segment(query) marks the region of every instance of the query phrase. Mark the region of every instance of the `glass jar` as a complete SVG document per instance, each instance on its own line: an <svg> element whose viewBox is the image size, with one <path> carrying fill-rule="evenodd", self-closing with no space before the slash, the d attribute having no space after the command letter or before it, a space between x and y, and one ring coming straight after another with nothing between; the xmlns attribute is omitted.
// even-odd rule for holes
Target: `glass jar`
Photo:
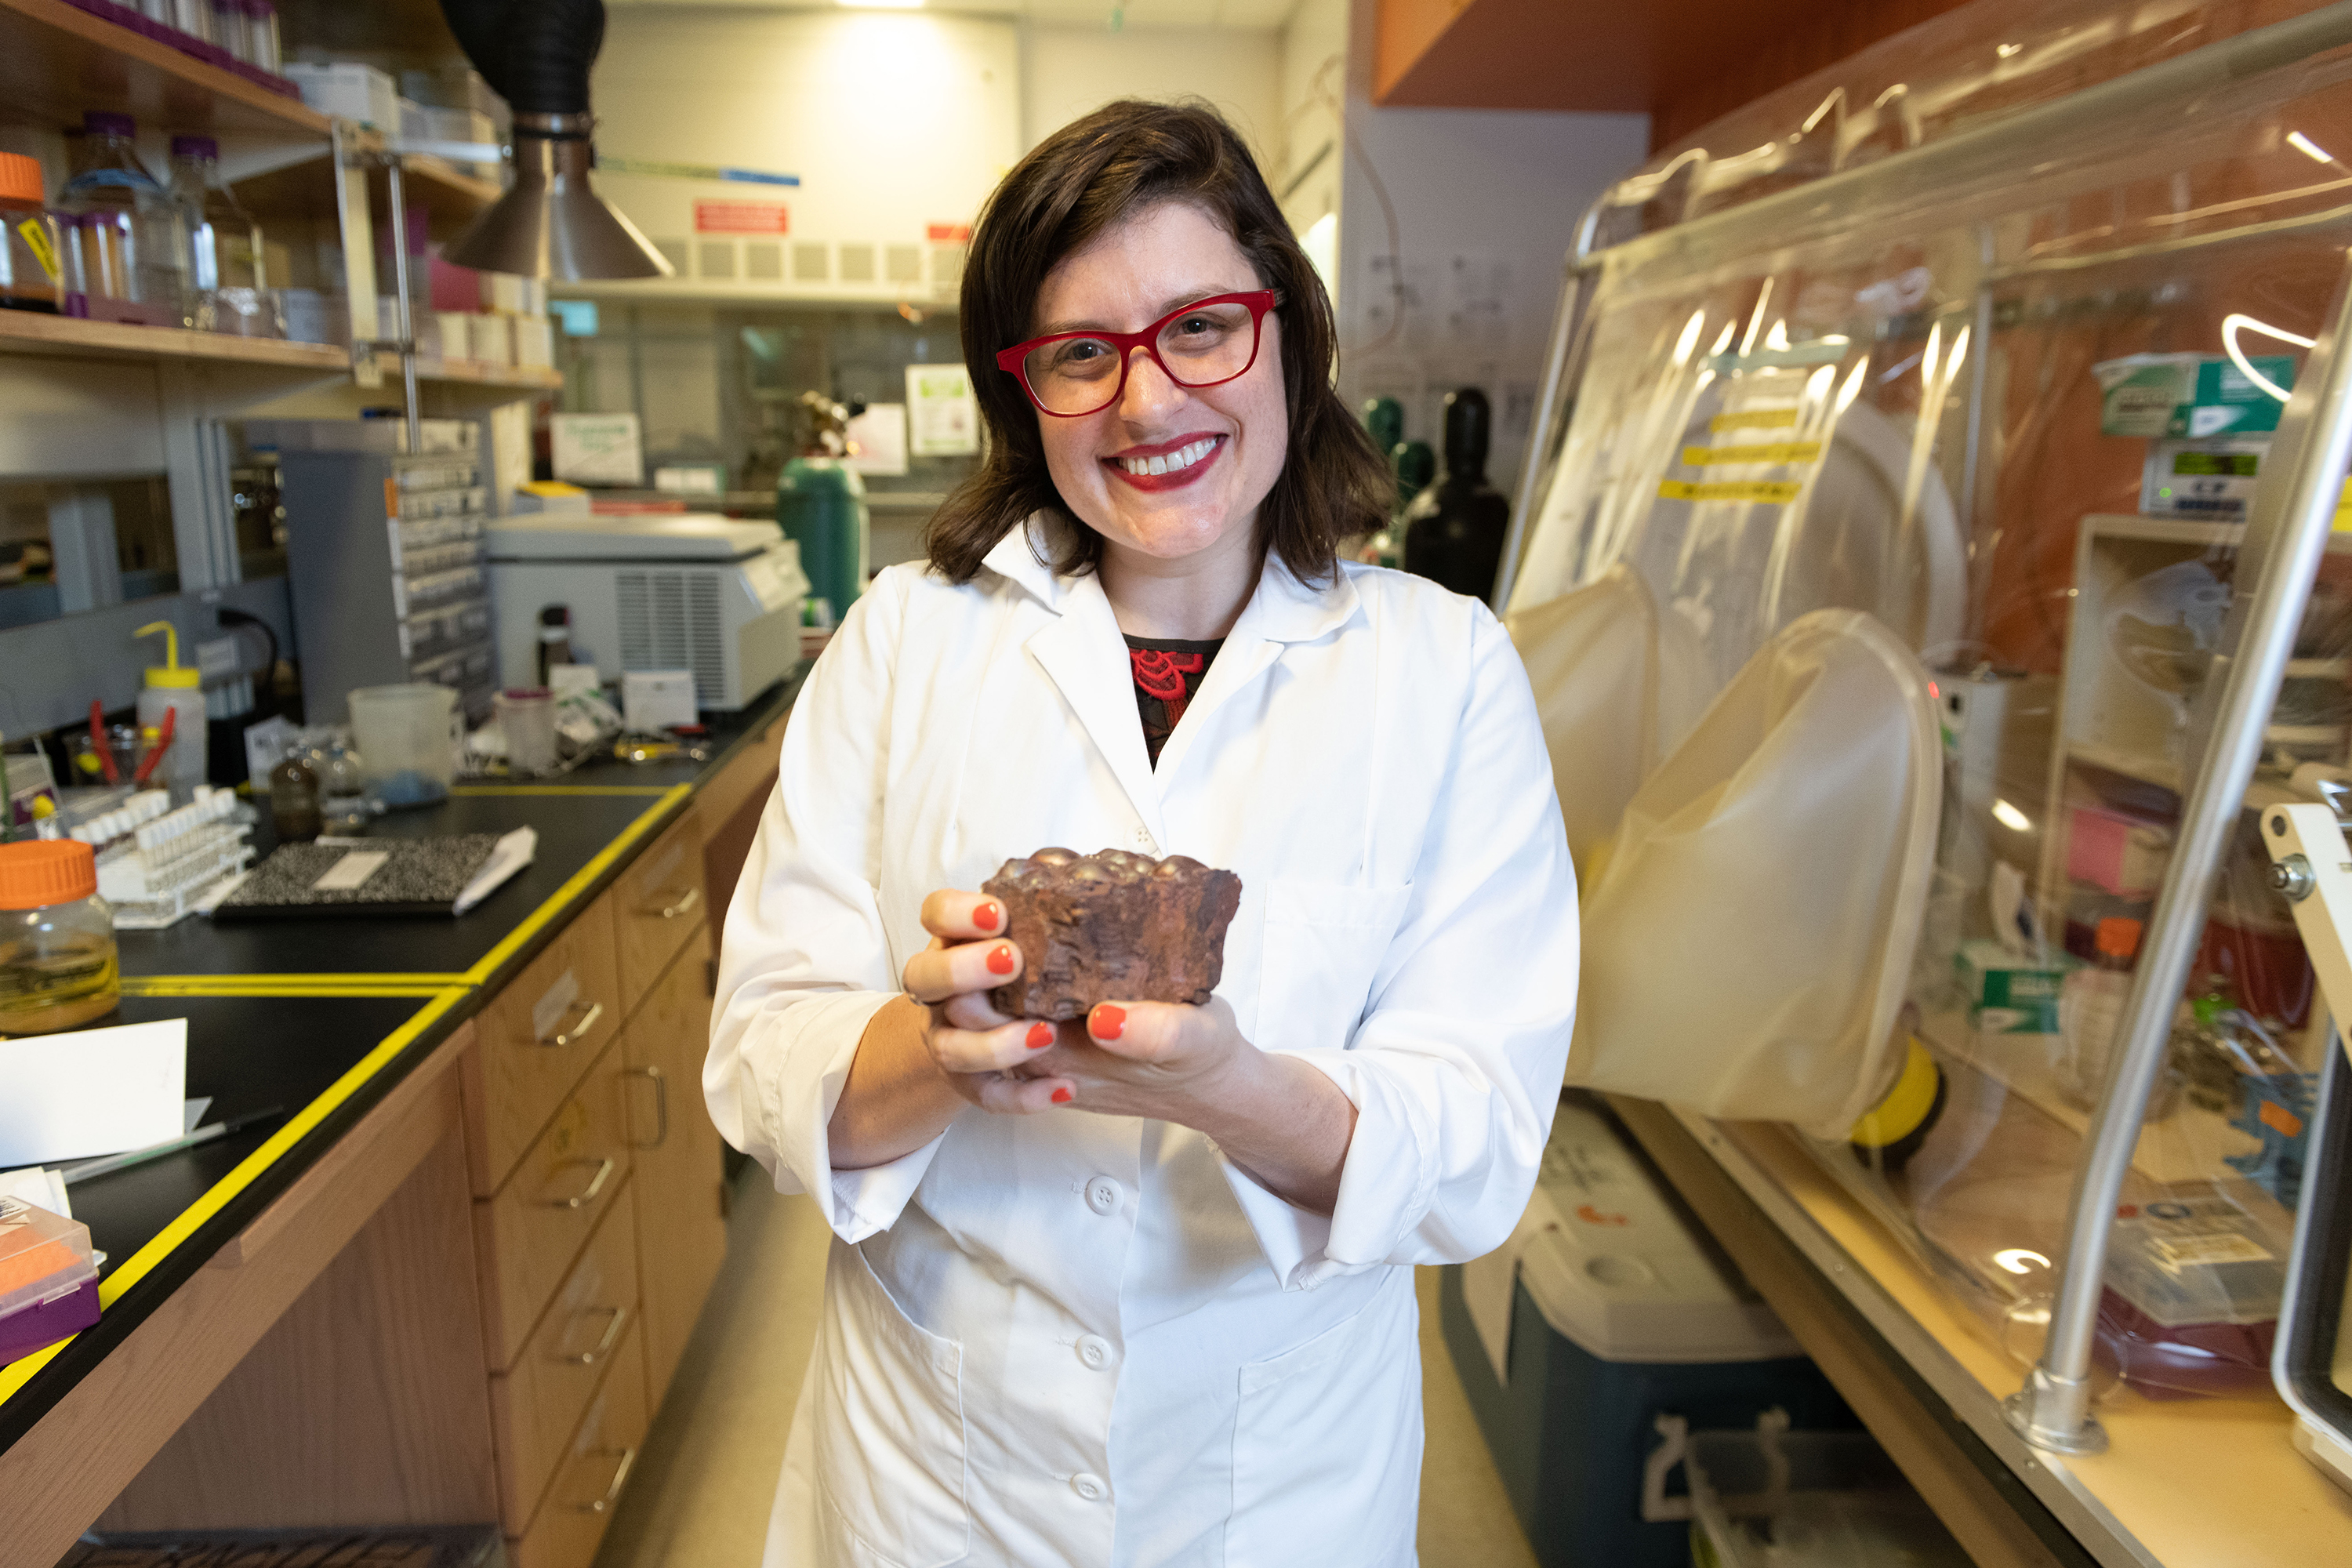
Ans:
<svg viewBox="0 0 2352 1568"><path fill-rule="evenodd" d="M270 806L275 835L280 843L303 843L318 838L322 829L319 776L300 744L290 747L268 776Z"/></svg>
<svg viewBox="0 0 2352 1568"><path fill-rule="evenodd" d="M94 851L89 845L67 838L0 844L0 1034L17 1036L50 1032L89 1023L113 1011L120 1002L120 969L110 909L98 894Z"/></svg>
<svg viewBox="0 0 2352 1568"><path fill-rule="evenodd" d="M0 308L58 314L62 297L57 227L44 206L41 169L37 160L21 154L0 153Z"/></svg>

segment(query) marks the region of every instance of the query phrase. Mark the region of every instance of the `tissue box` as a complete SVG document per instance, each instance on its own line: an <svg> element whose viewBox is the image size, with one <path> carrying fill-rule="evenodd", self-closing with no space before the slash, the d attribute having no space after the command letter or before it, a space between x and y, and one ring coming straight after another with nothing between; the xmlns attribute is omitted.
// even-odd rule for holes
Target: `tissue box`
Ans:
<svg viewBox="0 0 2352 1568"><path fill-rule="evenodd" d="M1972 1026L1980 1034L2059 1034L2059 1004L2067 966L2018 957L1994 940L1981 939L1963 943L1954 960Z"/></svg>
<svg viewBox="0 0 2352 1568"><path fill-rule="evenodd" d="M2124 898L2143 899L2152 896L2160 886L2171 850L2172 832L2162 826L2097 806L2078 806L2070 816L2067 874L2072 879Z"/></svg>
<svg viewBox="0 0 2352 1568"><path fill-rule="evenodd" d="M354 62L325 64L290 63L283 68L284 75L297 85L306 104L320 111L348 119L394 134L404 134L398 90L393 79L378 68Z"/></svg>

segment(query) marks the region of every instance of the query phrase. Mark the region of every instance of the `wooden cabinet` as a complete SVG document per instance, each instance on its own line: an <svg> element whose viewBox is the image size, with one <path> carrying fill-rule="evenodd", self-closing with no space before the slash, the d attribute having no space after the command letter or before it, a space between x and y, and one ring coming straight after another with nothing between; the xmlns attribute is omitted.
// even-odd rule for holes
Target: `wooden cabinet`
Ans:
<svg viewBox="0 0 2352 1568"><path fill-rule="evenodd" d="M702 942L685 943L623 1035L635 1175L631 1194L635 1208L648 1406L658 1407L726 1255L721 1140L709 1115L701 1089L701 1068L707 1047L710 971Z"/></svg>
<svg viewBox="0 0 2352 1568"><path fill-rule="evenodd" d="M615 1037L626 1007L614 952L610 895L595 901L482 1011L478 1047L467 1056L462 1081L469 1116L469 1158L477 1197L488 1197L500 1189L567 1096Z"/></svg>
<svg viewBox="0 0 2352 1568"><path fill-rule="evenodd" d="M704 826L692 809L669 827L485 1008L463 1074L484 1331L503 1522L514 1561L524 1568L587 1568L653 1413L660 1405L726 1254L721 1143L705 1109L700 1084L710 1001Z"/></svg>

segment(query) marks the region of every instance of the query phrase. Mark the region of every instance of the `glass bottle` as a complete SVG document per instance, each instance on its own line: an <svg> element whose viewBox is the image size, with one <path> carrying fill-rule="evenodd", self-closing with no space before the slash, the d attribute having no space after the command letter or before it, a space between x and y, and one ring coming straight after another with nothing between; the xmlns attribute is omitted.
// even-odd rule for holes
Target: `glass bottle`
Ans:
<svg viewBox="0 0 2352 1568"><path fill-rule="evenodd" d="M260 69L275 74L281 71L282 57L279 23L274 0L246 0L246 12L251 63Z"/></svg>
<svg viewBox="0 0 2352 1568"><path fill-rule="evenodd" d="M238 60L248 63L252 60L246 14L242 0L209 0L212 30L211 40Z"/></svg>
<svg viewBox="0 0 2352 1568"><path fill-rule="evenodd" d="M274 831L280 843L303 843L319 837L323 826L320 793L320 778L299 744L290 746L269 775L269 800Z"/></svg>
<svg viewBox="0 0 2352 1568"><path fill-rule="evenodd" d="M135 121L128 115L89 110L79 133L68 133L70 174L62 195L62 207L77 215L95 215L106 222L92 237L100 245L102 263L91 282L104 282L106 291L90 290L89 313L96 319L173 327L187 325L188 241L179 206L140 162L134 145Z"/></svg>
<svg viewBox="0 0 2352 1568"><path fill-rule="evenodd" d="M62 302L60 241L57 226L45 208L41 170L37 160L20 154L0 152L0 308L54 314L60 312Z"/></svg>
<svg viewBox="0 0 2352 1568"><path fill-rule="evenodd" d="M568 605L548 605L541 611L537 663L538 686L552 688L551 674L551 667L576 663L570 641L570 618Z"/></svg>
<svg viewBox="0 0 2352 1568"><path fill-rule="evenodd" d="M71 839L24 841L0 847L0 1034L27 1035L73 1027L107 1016L120 1005L120 965L110 906L99 894L92 847Z"/></svg>
<svg viewBox="0 0 2352 1568"><path fill-rule="evenodd" d="M253 338L283 338L285 330L276 297L268 285L263 231L219 180L217 142L209 136L182 135L173 137L170 195L180 209L190 241L192 324L200 330Z"/></svg>
<svg viewBox="0 0 2352 1568"><path fill-rule="evenodd" d="M1448 395L1445 402L1443 464L1435 484L1414 498L1404 517L1403 566L1406 571L1429 578L1455 592L1483 599L1493 591L1508 524L1509 502L1485 477L1492 419L1488 401L1482 390L1471 386Z"/></svg>

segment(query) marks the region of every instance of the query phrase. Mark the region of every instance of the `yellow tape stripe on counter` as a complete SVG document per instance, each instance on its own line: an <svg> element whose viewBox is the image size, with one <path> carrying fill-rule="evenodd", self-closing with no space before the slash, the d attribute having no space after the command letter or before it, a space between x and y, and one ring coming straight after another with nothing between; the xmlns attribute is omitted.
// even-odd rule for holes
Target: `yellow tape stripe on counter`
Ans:
<svg viewBox="0 0 2352 1568"><path fill-rule="evenodd" d="M325 997L436 995L443 990L466 987L473 983L462 973L283 973L123 976L121 985L126 994L148 996L205 996Z"/></svg>
<svg viewBox="0 0 2352 1568"><path fill-rule="evenodd" d="M463 989L443 990L319 1096L286 1121L268 1140L100 1283L100 1310L110 1307L367 1082L465 996ZM70 1339L0 1367L0 1402L10 1398L63 1348Z"/></svg>
<svg viewBox="0 0 2352 1568"><path fill-rule="evenodd" d="M495 785L455 785L450 794L459 796L514 797L544 796L652 796L667 795L675 788L688 786L581 784Z"/></svg>
<svg viewBox="0 0 2352 1568"><path fill-rule="evenodd" d="M505 961L521 948L607 869L629 847L652 830L692 794L692 785L679 784L664 791L662 798L637 817L467 972L468 984L484 984Z"/></svg>
<svg viewBox="0 0 2352 1568"><path fill-rule="evenodd" d="M1669 479L1660 481L1658 494L1661 499L1692 501L1738 501L1785 504L1795 500L1801 491L1803 484L1794 481L1717 481L1696 482Z"/></svg>

